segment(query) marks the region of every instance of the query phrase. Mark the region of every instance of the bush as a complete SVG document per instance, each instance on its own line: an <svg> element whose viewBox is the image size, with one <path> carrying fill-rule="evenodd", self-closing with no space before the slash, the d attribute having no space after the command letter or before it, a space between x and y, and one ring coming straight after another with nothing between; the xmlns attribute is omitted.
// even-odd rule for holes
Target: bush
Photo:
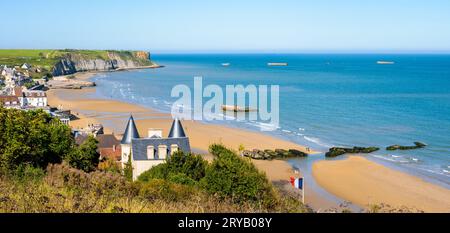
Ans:
<svg viewBox="0 0 450 233"><path fill-rule="evenodd" d="M138 178L139 181L146 182L150 181L152 179L168 179L175 183L186 184L194 184L204 177L206 171L207 163L200 155L186 154L180 150L172 155L168 158L166 163L160 164L141 174Z"/></svg>
<svg viewBox="0 0 450 233"><path fill-rule="evenodd" d="M112 159L108 158L106 158L98 164L98 169L101 171L109 172L114 173L120 174L122 173L122 169L120 164L116 161Z"/></svg>
<svg viewBox="0 0 450 233"><path fill-rule="evenodd" d="M131 159L132 155L131 154L128 156L128 160L127 163L124 164L123 173L124 177L129 181L133 181L133 167Z"/></svg>
<svg viewBox="0 0 450 233"><path fill-rule="evenodd" d="M15 169L17 170L13 170L13 175L14 175L16 179L20 180L21 182L36 181L40 180L45 176L45 172L43 169L34 167L29 164L21 164Z"/></svg>
<svg viewBox="0 0 450 233"><path fill-rule="evenodd" d="M138 177L138 181L144 182L148 182L153 179L166 179L169 173L169 169L168 168L167 163L163 163L153 167L149 170L143 173Z"/></svg>
<svg viewBox="0 0 450 233"><path fill-rule="evenodd" d="M45 177L45 182L54 187L65 188L73 191L84 192L91 190L93 190L99 195L105 195L109 194L114 195L118 195L126 193L133 190L129 183L121 176L116 174L96 171L97 172L87 173L69 166L66 163L61 164L49 165L47 169L47 174Z"/></svg>
<svg viewBox="0 0 450 233"><path fill-rule="evenodd" d="M96 169L99 162L99 154L97 151L97 145L98 141L92 136L89 136L85 142L79 146L74 149L65 159L72 167L88 172L94 171Z"/></svg>
<svg viewBox="0 0 450 233"><path fill-rule="evenodd" d="M205 177L201 180L202 187L210 193L225 197L231 197L236 203L241 203L249 201L260 204L267 207L273 206L276 201L276 196L272 186L267 179L265 175L258 170L252 163L239 157L235 152L228 149L221 145L215 144L210 146L210 153L216 156L216 157L212 164L207 168Z"/></svg>
<svg viewBox="0 0 450 233"><path fill-rule="evenodd" d="M181 173L185 174L193 180L198 181L205 176L205 174L207 163L200 155L188 154L184 154L181 150L171 155L167 162L168 170L169 168L170 173Z"/></svg>
<svg viewBox="0 0 450 233"><path fill-rule="evenodd" d="M10 170L14 170L21 164L29 164L34 167L39 167L45 169L49 163L60 163L64 157L72 151L74 143L69 126L64 125L57 119L53 118L48 114L41 110L31 111L23 111L12 109L7 109L0 107L0 167Z"/></svg>
<svg viewBox="0 0 450 233"><path fill-rule="evenodd" d="M168 180L171 182L179 184L188 185L192 186L196 184L197 182L185 174L183 173L173 173L168 176Z"/></svg>
<svg viewBox="0 0 450 233"><path fill-rule="evenodd" d="M148 182L142 184L140 188L139 196L140 196L150 201L154 201L160 199L167 201L181 201L189 199L191 195L195 193L195 189L191 188L191 187L180 184L176 184L164 179L153 179Z"/></svg>

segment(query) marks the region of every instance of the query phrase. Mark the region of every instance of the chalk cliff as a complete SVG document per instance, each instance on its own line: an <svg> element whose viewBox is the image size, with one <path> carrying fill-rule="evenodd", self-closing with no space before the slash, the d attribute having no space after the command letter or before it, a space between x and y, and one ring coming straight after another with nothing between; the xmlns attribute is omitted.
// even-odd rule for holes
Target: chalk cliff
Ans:
<svg viewBox="0 0 450 233"><path fill-rule="evenodd" d="M141 51L104 51L90 54L78 52L75 50L66 53L55 65L52 72L54 76L69 75L79 72L90 71L108 71L124 69L130 69L154 66L156 65L150 61L150 53Z"/></svg>

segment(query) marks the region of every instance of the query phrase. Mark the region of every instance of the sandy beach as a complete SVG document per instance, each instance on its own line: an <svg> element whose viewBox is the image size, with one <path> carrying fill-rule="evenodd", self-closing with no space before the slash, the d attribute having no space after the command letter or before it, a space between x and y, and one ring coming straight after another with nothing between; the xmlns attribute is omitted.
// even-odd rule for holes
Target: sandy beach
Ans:
<svg viewBox="0 0 450 233"><path fill-rule="evenodd" d="M450 191L446 189L426 182L418 178L383 166L360 157L352 157L342 161L321 161L313 164L313 175L319 184L332 194L366 208L368 204L383 203L393 206L406 206L430 212L450 212ZM95 93L95 88L86 88L80 90L58 89L48 91L48 100L50 106L61 106L65 109L69 109L80 119L71 122L71 127L82 128L93 123L100 123L104 125L106 133L114 133L119 136L123 133L126 122L130 114L134 116L141 137L146 136L149 128L158 128L163 129L163 135L167 136L172 120L170 115L140 106L114 100L92 98L90 94ZM242 145L247 149L277 149L275 148L306 150L304 146L256 132L193 121L183 121L184 128L190 139L191 147L197 151L206 152L211 143L221 143L236 150ZM264 171L271 181L287 181L292 176L301 176L301 174L295 174L291 166L284 160L262 161L252 160L261 171ZM314 208L323 210L337 207L336 203L321 197L313 190L307 190L307 203ZM77 78L86 80L96 73L77 74Z"/></svg>
<svg viewBox="0 0 450 233"><path fill-rule="evenodd" d="M101 123L105 125L106 132L113 132L119 135L123 132L129 113L134 115L138 129L141 136L146 136L148 128L159 128L163 129L163 134L167 135L171 125L172 121L170 114L165 114L143 107L115 100L95 99L87 97L90 93L95 92L95 88L88 88L79 90L59 89L48 91L49 106L60 106L64 109L70 109L79 119L71 122L71 127L80 128L86 127L87 124L97 123ZM215 143L221 143L236 150L242 145L247 149L274 149L278 148L291 149L297 149L306 152L306 148L291 142L285 141L259 133L216 125L208 124L192 121L183 121L184 128L190 139L191 147L203 151L207 151L210 144ZM255 164L268 175L269 179L274 180L288 180L290 176L295 175L291 166L286 162L279 160L273 161L255 161ZM89 79L94 73L77 75L77 78ZM113 125L118 127L107 127Z"/></svg>
<svg viewBox="0 0 450 233"><path fill-rule="evenodd" d="M82 89L52 89L47 92L49 105L52 106L59 106L65 109L70 109L79 119L70 122L70 126L74 128L83 128L90 124L102 123L105 128L105 133L113 133L120 137L124 130L126 122L130 114L134 115L139 132L141 136L146 136L149 128L158 128L163 129L163 135L167 137L172 121L170 114L163 113L147 108L115 100L90 98L90 95L95 92L95 88L86 88ZM287 141L282 140L263 134L240 129L191 121L183 121L183 125L186 132L189 137L191 145L194 151L198 152L207 153L210 143L221 143L236 150L242 145L249 150L256 148L261 149L275 149L279 148L288 149L297 149L306 152L306 147ZM302 175L301 172L296 174L290 164L283 160L264 161L260 160L253 160L253 162L261 171L265 172L268 178L272 181L288 181L291 176L298 177ZM338 204L320 197L314 190L306 190L308 197L307 204L314 208L326 209L337 208ZM87 80L97 73L90 72L76 74L76 79ZM205 159L211 160L212 158L206 155ZM308 153L315 153L313 150Z"/></svg>
<svg viewBox="0 0 450 233"><path fill-rule="evenodd" d="M319 184L327 190L337 196L362 206L384 203L397 208L403 206L414 208L428 212L450 212L450 190L430 183L411 175L391 169L359 156L349 156L347 159L334 161L322 161L316 162L313 166L313 175Z"/></svg>

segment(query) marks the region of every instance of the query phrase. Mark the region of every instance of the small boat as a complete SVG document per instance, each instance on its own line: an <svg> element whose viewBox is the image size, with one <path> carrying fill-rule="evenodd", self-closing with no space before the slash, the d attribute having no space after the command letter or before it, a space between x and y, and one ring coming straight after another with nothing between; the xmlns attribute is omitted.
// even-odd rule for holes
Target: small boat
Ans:
<svg viewBox="0 0 450 233"><path fill-rule="evenodd" d="M269 66L288 66L288 63L275 63L271 62L271 63L266 64Z"/></svg>
<svg viewBox="0 0 450 233"><path fill-rule="evenodd" d="M257 109L253 109L248 107L242 107L235 105L234 106L230 105L222 105L222 110L225 111L242 112L252 112L257 111Z"/></svg>
<svg viewBox="0 0 450 233"><path fill-rule="evenodd" d="M389 61L377 61L377 64L384 65L390 65L395 64L395 62Z"/></svg>
<svg viewBox="0 0 450 233"><path fill-rule="evenodd" d="M222 63L222 66L226 67L230 66L230 63Z"/></svg>

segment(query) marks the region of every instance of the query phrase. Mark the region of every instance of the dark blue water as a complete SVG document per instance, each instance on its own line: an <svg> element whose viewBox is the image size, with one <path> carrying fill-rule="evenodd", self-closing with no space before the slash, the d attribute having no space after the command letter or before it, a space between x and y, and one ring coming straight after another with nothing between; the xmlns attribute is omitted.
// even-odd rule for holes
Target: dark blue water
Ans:
<svg viewBox="0 0 450 233"><path fill-rule="evenodd" d="M437 180L450 185L450 55L260 55L153 55L152 60L167 67L160 69L110 73L94 78L98 85L98 93L102 96L136 103L165 111L170 111L171 104L177 99L169 97L172 87L179 84L193 85L193 76L203 76L203 85L216 84L223 87L230 84L257 85L263 84L280 86L280 128L269 134L301 144L305 144L320 151L325 151L332 146L377 146L383 148L392 144L411 145L416 141L424 142L429 146L419 150L389 152L382 150L370 156L374 158ZM227 122L221 123L253 130L259 130L255 122ZM289 67L268 67L267 62L289 62ZM394 61L394 65L380 65L376 63L381 60ZM221 63L231 63L230 67L223 67Z"/></svg>

